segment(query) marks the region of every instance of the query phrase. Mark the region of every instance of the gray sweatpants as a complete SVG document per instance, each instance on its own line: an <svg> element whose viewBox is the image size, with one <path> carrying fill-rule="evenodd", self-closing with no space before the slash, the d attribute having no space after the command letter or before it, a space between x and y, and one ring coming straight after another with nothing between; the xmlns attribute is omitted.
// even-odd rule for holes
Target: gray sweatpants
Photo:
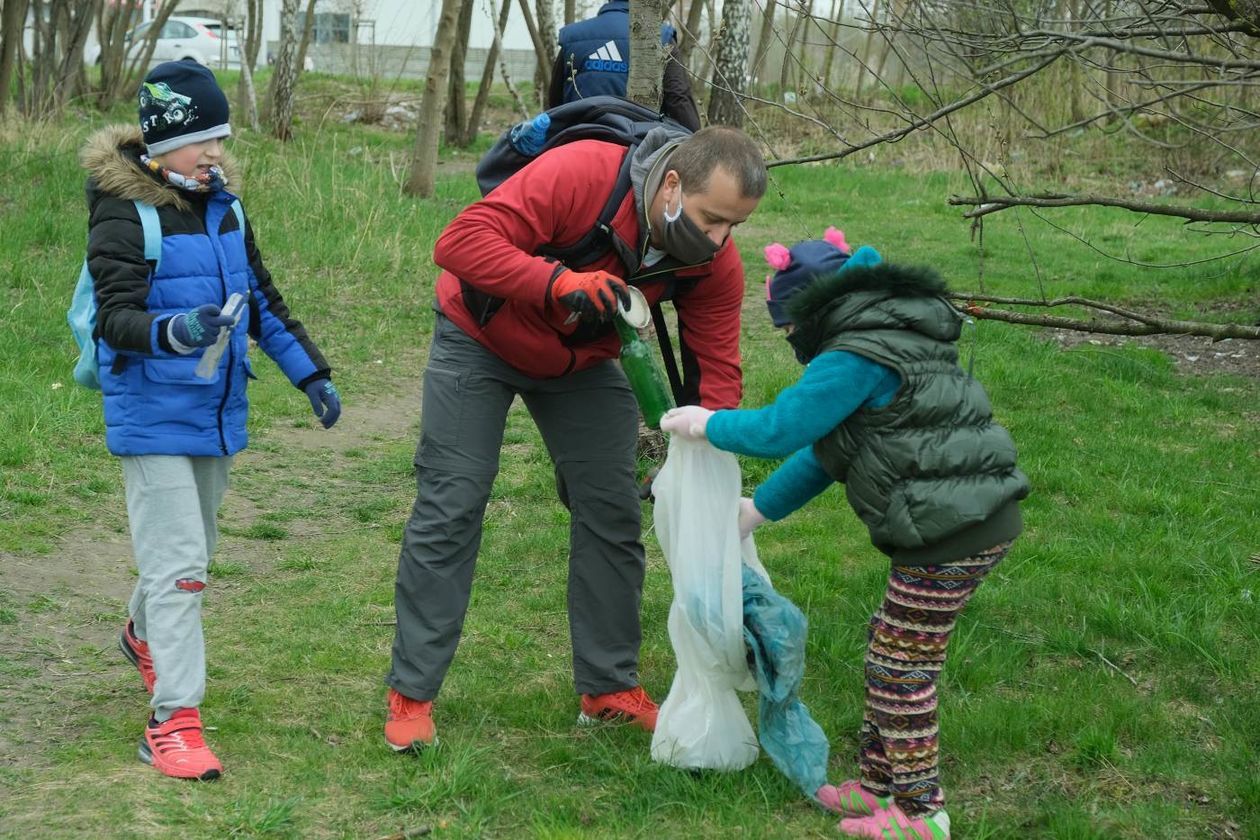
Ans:
<svg viewBox="0 0 1260 840"><path fill-rule="evenodd" d="M166 721L178 708L198 708L205 691L205 660L201 616L202 591L206 583L209 560L218 538L216 515L227 488L232 457L200 457L150 455L122 457L129 522L139 578L128 607L136 635L149 644L157 679L151 703L157 721Z"/></svg>
<svg viewBox="0 0 1260 840"><path fill-rule="evenodd" d="M637 663L641 637L639 611L645 564L640 535L640 506L634 474L638 413L635 400L622 371L611 361L555 379L533 379L514 369L438 314L423 384L422 431L416 455L417 497L403 536L395 593L397 623L388 685L412 699L425 700L436 697L456 650L470 596L472 577L481 539L483 517L499 462L507 411L519 393L541 433L566 494L571 515L568 590L568 606L575 686L579 693L601 694L638 685Z"/></svg>

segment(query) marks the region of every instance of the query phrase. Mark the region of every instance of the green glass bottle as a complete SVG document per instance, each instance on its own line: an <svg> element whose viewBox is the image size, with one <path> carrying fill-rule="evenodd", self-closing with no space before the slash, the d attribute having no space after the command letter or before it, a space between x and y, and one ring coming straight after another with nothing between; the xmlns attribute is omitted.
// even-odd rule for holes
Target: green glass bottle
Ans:
<svg viewBox="0 0 1260 840"><path fill-rule="evenodd" d="M663 414L675 406L673 397L652 350L640 337L637 330L646 326L650 319L649 308L640 291L633 287L628 287L632 302L630 308L622 308L614 321L622 343L620 354L621 365L637 400L645 423L649 428L658 429Z"/></svg>

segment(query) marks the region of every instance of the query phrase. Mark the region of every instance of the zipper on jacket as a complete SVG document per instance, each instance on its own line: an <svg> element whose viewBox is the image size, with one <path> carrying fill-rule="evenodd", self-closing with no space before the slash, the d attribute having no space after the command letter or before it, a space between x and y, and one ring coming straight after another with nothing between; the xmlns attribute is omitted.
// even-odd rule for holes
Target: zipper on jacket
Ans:
<svg viewBox="0 0 1260 840"><path fill-rule="evenodd" d="M232 371L234 364L234 352L231 332L228 343L228 359L227 372L224 377L224 389L216 412L217 426L221 452L225 457L228 453L228 449L224 424L224 412L231 393ZM215 253L220 277L222 299L226 301L228 294L228 280L224 273L225 267L224 262L226 258L219 235L219 229L228 212L230 212L230 207L226 208L212 235L206 223L209 217L210 202L207 202L203 225L211 242L212 249ZM231 331L235 333L235 325Z"/></svg>

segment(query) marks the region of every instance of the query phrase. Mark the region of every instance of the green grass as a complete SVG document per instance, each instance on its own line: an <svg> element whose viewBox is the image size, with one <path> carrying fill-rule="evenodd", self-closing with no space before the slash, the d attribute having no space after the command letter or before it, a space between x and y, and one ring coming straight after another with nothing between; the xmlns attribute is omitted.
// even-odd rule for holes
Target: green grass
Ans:
<svg viewBox="0 0 1260 840"><path fill-rule="evenodd" d="M523 410L512 411L463 641L437 707L442 746L418 758L390 754L380 739L398 538L415 490L411 470L423 355L432 323L433 239L474 193L467 154L447 154L436 198L417 202L399 191L410 137L326 119L313 107L289 148L247 132L232 141L247 173L242 192L278 286L334 363L347 410L332 434L311 423L306 399L257 357L249 451L236 462L205 611L210 687L202 710L228 774L216 785L166 781L134 760L145 696L113 645L132 583L119 467L103 448L98 396L71 384L72 346L63 315L82 255L85 224L75 150L100 117L0 129L0 307L0 682L0 835L32 837L378 837L427 827L437 837L834 837L834 821L810 807L764 759L742 774L688 774L652 763L641 732L575 729L565 605L566 519L540 439ZM1260 610L1257 395L1255 380L1183 377L1156 351L1087 345L1066 352L1028 329L981 322L964 341L1033 482L1023 538L966 611L943 683L944 777L958 838L1259 838ZM759 532L759 553L778 584L810 617L809 669L802 695L832 740L833 779L849 778L861 710L861 656L866 622L888 570L834 488L797 516ZM751 280L763 277L762 244L820 235L828 223L902 261L932 263L959 288L979 288L980 253L945 195L966 190L962 176L843 165L774 170L771 192L740 238ZM1012 212L985 222L984 287L1000 294L1070 293L1164 306L1169 313L1255 319L1256 257L1158 271L1104 260L1063 233ZM1105 210L1054 215L1061 226L1152 262L1183 262L1229 249L1152 218L1135 223ZM765 320L758 282L750 282L744 336L747 405L762 404L796 375L790 350ZM675 665L665 626L671 584L650 535L641 675L658 700L666 693ZM746 460L749 488L775 465Z"/></svg>

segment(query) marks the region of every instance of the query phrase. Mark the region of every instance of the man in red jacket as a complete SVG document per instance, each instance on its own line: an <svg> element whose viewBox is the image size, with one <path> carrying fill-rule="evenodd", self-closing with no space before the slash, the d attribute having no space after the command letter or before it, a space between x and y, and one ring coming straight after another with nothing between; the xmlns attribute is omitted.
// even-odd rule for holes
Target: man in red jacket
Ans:
<svg viewBox="0 0 1260 840"><path fill-rule="evenodd" d="M573 245L592 230L614 188L626 148L594 139L573 142L544 153L457 216L438 239L433 259L443 270L436 284L436 323L423 384L422 431L416 457L418 495L403 536L395 595L397 622L390 674L386 741L398 752L433 742L432 706L455 652L467 606L486 504L498 467L507 410L519 394L543 435L571 518L568 599L575 685L584 722L619 719L652 731L658 709L638 684L639 610L645 563L640 536L640 505L634 473L639 411L616 359L620 345L611 321L629 283L652 302L671 297L677 311L685 400L713 409L737 407L742 390L738 340L745 276L730 232L753 212L766 188L766 168L756 144L738 130L719 126L681 137L662 126L631 152L631 189L611 221L611 249L587 265L566 265L544 254Z"/></svg>

